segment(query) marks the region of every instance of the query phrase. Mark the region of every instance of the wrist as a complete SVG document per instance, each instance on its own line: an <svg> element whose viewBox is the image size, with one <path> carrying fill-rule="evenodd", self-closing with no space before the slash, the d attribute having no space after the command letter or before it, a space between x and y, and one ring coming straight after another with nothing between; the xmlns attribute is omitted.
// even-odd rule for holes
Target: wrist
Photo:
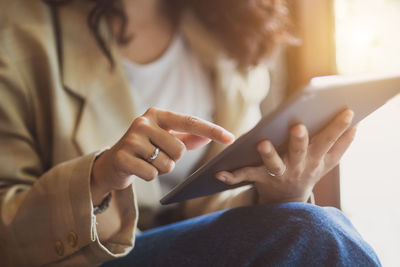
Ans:
<svg viewBox="0 0 400 267"><path fill-rule="evenodd" d="M100 205L104 199L112 190L105 184L103 175L104 171L102 171L103 167L103 161L106 151L105 152L100 154L95 160L92 169L90 180L90 186L93 205Z"/></svg>

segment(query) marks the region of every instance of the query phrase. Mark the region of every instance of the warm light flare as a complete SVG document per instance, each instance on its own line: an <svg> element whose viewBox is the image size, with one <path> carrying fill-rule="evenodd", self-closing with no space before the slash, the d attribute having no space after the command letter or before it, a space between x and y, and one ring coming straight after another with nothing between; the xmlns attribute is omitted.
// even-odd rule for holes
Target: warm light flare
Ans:
<svg viewBox="0 0 400 267"><path fill-rule="evenodd" d="M351 147L341 161L341 190L342 208L362 235L376 251L381 261L383 266L394 267L400 266L399 254L400 220L399 204L400 200L400 171L399 166L400 144L400 95L389 103L368 117L359 125L357 136ZM400 0L335 0L337 60L339 72L343 74L366 73L400 73Z"/></svg>
<svg viewBox="0 0 400 267"><path fill-rule="evenodd" d="M340 73L385 72L400 72L400 31L397 29L400 24L400 1L388 0L335 0L336 18L337 62Z"/></svg>

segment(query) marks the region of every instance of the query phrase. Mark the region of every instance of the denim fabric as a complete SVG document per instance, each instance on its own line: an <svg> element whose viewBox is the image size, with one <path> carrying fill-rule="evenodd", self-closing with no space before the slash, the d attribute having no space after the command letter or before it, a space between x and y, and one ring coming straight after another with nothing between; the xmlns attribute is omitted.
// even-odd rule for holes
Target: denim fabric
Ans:
<svg viewBox="0 0 400 267"><path fill-rule="evenodd" d="M102 265L107 267L112 266L381 266L379 260L369 245L365 242L346 217L338 210L334 208L325 208L303 203L284 203L286 204L263 205L226 210L149 230L137 236L135 247L127 256Z"/></svg>

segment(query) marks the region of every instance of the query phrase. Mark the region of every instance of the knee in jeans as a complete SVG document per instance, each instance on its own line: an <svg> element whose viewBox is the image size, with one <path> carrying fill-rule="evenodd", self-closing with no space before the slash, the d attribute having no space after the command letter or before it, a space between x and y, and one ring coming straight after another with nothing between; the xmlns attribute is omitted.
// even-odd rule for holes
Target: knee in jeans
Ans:
<svg viewBox="0 0 400 267"><path fill-rule="evenodd" d="M355 263L363 263L362 266L379 266L379 261L371 248L365 242L351 224L349 220L338 210L334 208L323 208L318 206L302 203L284 203L282 204L262 205L232 210L231 216L228 216L224 222L224 225L235 225L237 232L245 238L249 238L252 240L259 240L259 244L269 244L272 246L280 246L282 251L289 253L294 250L305 255L304 257L308 259L312 258L321 262L342 262L347 261Z"/></svg>
<svg viewBox="0 0 400 267"><path fill-rule="evenodd" d="M307 220L311 223L315 223L319 224L319 222L324 221L329 221L333 219L332 216L342 216L341 212L335 208L329 207L330 208L325 208L318 206L310 204L304 203L299 203L287 203L281 204L277 206L281 213L286 214Z"/></svg>
<svg viewBox="0 0 400 267"><path fill-rule="evenodd" d="M262 236L265 231L281 231L291 235L296 235L301 236L306 233L321 235L328 239L340 232L353 230L349 226L351 224L340 211L334 208L326 208L304 203L284 203L280 204L276 204L260 205L256 206L239 208L228 211L220 218L221 225L228 225L241 230L245 224L246 229L252 229Z"/></svg>
<svg viewBox="0 0 400 267"><path fill-rule="evenodd" d="M298 216L307 218L312 217L323 217L327 215L326 208L322 208L322 207L306 203L300 202L292 202L288 203L269 204L257 206L261 209L271 210L278 213L290 215L298 215ZM337 209L333 208L327 208L330 210L334 210L338 211Z"/></svg>
<svg viewBox="0 0 400 267"><path fill-rule="evenodd" d="M274 219L281 222L287 224L290 228L290 225L295 224L298 226L306 227L310 230L311 229L327 231L332 230L336 227L338 221L344 221L349 222L347 220L340 211L334 208L324 208L317 206L305 203L281 203L283 204L264 205L258 206L261 211L257 212L262 216L274 216Z"/></svg>

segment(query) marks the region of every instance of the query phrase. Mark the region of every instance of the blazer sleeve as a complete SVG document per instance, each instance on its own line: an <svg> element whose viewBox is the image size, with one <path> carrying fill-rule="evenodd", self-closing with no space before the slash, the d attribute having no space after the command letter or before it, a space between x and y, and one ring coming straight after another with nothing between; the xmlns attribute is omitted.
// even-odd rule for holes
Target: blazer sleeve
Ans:
<svg viewBox="0 0 400 267"><path fill-rule="evenodd" d="M137 217L136 203L132 186L116 193L112 196L119 202L129 203L118 209L118 214L121 218L122 224L118 232L105 243L100 242L96 227L96 218L93 214L93 210L90 191L90 178L92 166L95 159L96 153L79 157L47 169L41 156L41 151L35 137L34 112L28 89L24 86L11 61L0 47L0 193L0 261L6 266L31 266L52 264L73 266L91 265L100 263L126 254L133 248Z"/></svg>

